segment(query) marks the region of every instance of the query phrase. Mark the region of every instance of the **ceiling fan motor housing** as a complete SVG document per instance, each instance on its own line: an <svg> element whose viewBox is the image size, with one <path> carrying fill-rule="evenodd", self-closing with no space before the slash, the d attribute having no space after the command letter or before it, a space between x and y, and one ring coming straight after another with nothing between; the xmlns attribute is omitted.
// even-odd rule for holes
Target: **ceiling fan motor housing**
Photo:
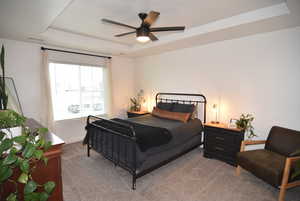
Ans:
<svg viewBox="0 0 300 201"><path fill-rule="evenodd" d="M143 26L142 26L136 30L136 35L137 37L142 36L149 36L150 31L149 27Z"/></svg>

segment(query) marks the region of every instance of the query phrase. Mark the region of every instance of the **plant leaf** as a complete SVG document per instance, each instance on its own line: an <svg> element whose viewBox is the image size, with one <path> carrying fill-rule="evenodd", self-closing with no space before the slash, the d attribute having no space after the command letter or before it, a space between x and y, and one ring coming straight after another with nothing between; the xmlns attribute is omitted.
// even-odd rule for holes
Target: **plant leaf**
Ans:
<svg viewBox="0 0 300 201"><path fill-rule="evenodd" d="M37 150L33 152L35 153L33 154L36 159L40 160L43 155L43 151L41 150Z"/></svg>
<svg viewBox="0 0 300 201"><path fill-rule="evenodd" d="M48 161L48 158L44 157L42 157L42 161L43 160L45 165L47 165Z"/></svg>
<svg viewBox="0 0 300 201"><path fill-rule="evenodd" d="M2 70L2 74L4 74L4 71L3 73L4 69L4 63L5 59L4 61L5 51L4 47L2 44L0 58L0 62Z"/></svg>
<svg viewBox="0 0 300 201"><path fill-rule="evenodd" d="M15 193L11 193L6 199L6 201L17 201L17 195Z"/></svg>
<svg viewBox="0 0 300 201"><path fill-rule="evenodd" d="M37 185L34 181L30 181L25 185L24 190L24 194L28 194L33 192L37 189Z"/></svg>
<svg viewBox="0 0 300 201"><path fill-rule="evenodd" d="M19 150L15 147L12 147L9 151L10 154L16 154L18 151Z"/></svg>
<svg viewBox="0 0 300 201"><path fill-rule="evenodd" d="M10 139L5 139L1 142L0 147L0 155L5 151L9 149L13 146L13 141Z"/></svg>
<svg viewBox="0 0 300 201"><path fill-rule="evenodd" d="M0 140L1 142L6 135L7 134L2 131L0 131Z"/></svg>
<svg viewBox="0 0 300 201"><path fill-rule="evenodd" d="M25 144L26 140L26 136L17 136L13 138L13 141L17 143L22 145Z"/></svg>
<svg viewBox="0 0 300 201"><path fill-rule="evenodd" d="M37 133L44 134L48 132L48 128L39 128L38 131L39 132Z"/></svg>
<svg viewBox="0 0 300 201"><path fill-rule="evenodd" d="M53 191L55 187L55 183L52 181L50 181L44 184L44 190L49 194L51 194Z"/></svg>
<svg viewBox="0 0 300 201"><path fill-rule="evenodd" d="M34 192L27 194L24 196L24 200L27 201L39 201L40 199L40 193Z"/></svg>
<svg viewBox="0 0 300 201"><path fill-rule="evenodd" d="M0 183L1 183L7 179L11 176L12 176L13 172L13 171L10 167L4 166L2 166L0 170Z"/></svg>
<svg viewBox="0 0 300 201"><path fill-rule="evenodd" d="M30 158L33 154L35 150L35 148L33 144L29 143L25 146L24 152L23 150L22 156L26 158Z"/></svg>
<svg viewBox="0 0 300 201"><path fill-rule="evenodd" d="M45 192L41 192L43 193L40 193L40 201L47 201L49 197L49 194Z"/></svg>
<svg viewBox="0 0 300 201"><path fill-rule="evenodd" d="M9 165L13 163L17 160L17 156L15 154L9 153L11 154L8 154L5 158L3 162L3 165Z"/></svg>
<svg viewBox="0 0 300 201"><path fill-rule="evenodd" d="M29 161L27 160L23 160L20 165L20 167L21 171L28 174L29 172L29 166L30 168Z"/></svg>
<svg viewBox="0 0 300 201"><path fill-rule="evenodd" d="M23 183L23 184L27 183L28 179L28 174L24 173L23 173L19 176L18 181L19 183Z"/></svg>
<svg viewBox="0 0 300 201"><path fill-rule="evenodd" d="M52 142L51 141L47 141L44 145L44 147L43 147L46 152L52 145Z"/></svg>

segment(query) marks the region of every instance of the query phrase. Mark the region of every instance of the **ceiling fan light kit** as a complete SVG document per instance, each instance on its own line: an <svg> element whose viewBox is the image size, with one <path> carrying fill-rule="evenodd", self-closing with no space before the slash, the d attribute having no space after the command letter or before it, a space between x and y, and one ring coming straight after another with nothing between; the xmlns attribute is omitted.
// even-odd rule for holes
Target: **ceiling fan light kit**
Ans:
<svg viewBox="0 0 300 201"><path fill-rule="evenodd" d="M137 29L136 32L136 40L142 43L148 42L150 40L149 35L150 31L148 27L141 27Z"/></svg>
<svg viewBox="0 0 300 201"><path fill-rule="evenodd" d="M152 32L173 31L182 31L186 28L184 26L168 27L161 27L151 28L151 26L158 18L160 14L159 12L154 11L150 11L149 14L145 13L139 13L138 15L142 22L140 26L141 27L135 27L125 24L117 22L107 19L102 19L102 22L108 23L125 27L132 29L136 29L133 31L116 35L114 36L116 37L120 37L131 34L136 33L136 40L142 43L148 42L149 40L153 41L157 41L158 39Z"/></svg>

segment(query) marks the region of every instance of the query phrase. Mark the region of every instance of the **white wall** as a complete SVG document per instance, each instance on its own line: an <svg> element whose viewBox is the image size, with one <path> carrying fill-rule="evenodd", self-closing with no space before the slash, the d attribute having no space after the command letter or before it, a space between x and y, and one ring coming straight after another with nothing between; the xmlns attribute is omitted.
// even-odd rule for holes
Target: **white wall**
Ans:
<svg viewBox="0 0 300 201"><path fill-rule="evenodd" d="M46 118L42 111L42 92L43 88L41 85L41 56L40 45L11 40L0 39L0 45L4 44L6 51L6 73L8 77L13 77L18 91L20 100L25 116L41 121ZM133 60L131 59L119 57L113 57L111 66L112 78L113 106L112 108L114 116L124 117L126 113L123 111L126 111L129 100L128 100L133 94L134 85L133 76ZM85 124L85 118L80 119L59 121L55 125L55 133L68 143L82 140L85 134L84 128Z"/></svg>
<svg viewBox="0 0 300 201"><path fill-rule="evenodd" d="M143 89L149 94L153 96L156 92L180 92L203 93L208 98L208 121L212 120L211 104L216 103L220 106L219 120L223 122L228 122L231 117L237 118L242 113L252 113L255 117L254 125L256 133L260 135L260 138L265 138L272 125L278 125L295 129L300 130L299 116L300 110L300 27L296 28L269 33L261 34L228 41L219 42L202 46L179 50L142 58L136 59L136 90Z"/></svg>
<svg viewBox="0 0 300 201"><path fill-rule="evenodd" d="M127 117L127 113L126 113L129 107L130 102L130 98L134 96L134 92L135 87L134 86L135 82L134 75L134 60L129 58L123 57L113 57L112 60L112 79L113 87L112 94L114 98L113 101L113 115L119 117Z"/></svg>

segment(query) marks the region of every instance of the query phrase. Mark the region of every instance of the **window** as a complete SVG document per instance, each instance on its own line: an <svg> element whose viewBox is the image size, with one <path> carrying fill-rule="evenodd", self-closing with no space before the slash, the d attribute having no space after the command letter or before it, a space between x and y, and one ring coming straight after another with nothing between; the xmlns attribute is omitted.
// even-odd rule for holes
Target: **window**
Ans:
<svg viewBox="0 0 300 201"><path fill-rule="evenodd" d="M54 120L72 119L73 118L85 117L89 115L102 115L106 113L105 108L104 69L100 67L69 64L53 63L49 63L50 80Z"/></svg>

